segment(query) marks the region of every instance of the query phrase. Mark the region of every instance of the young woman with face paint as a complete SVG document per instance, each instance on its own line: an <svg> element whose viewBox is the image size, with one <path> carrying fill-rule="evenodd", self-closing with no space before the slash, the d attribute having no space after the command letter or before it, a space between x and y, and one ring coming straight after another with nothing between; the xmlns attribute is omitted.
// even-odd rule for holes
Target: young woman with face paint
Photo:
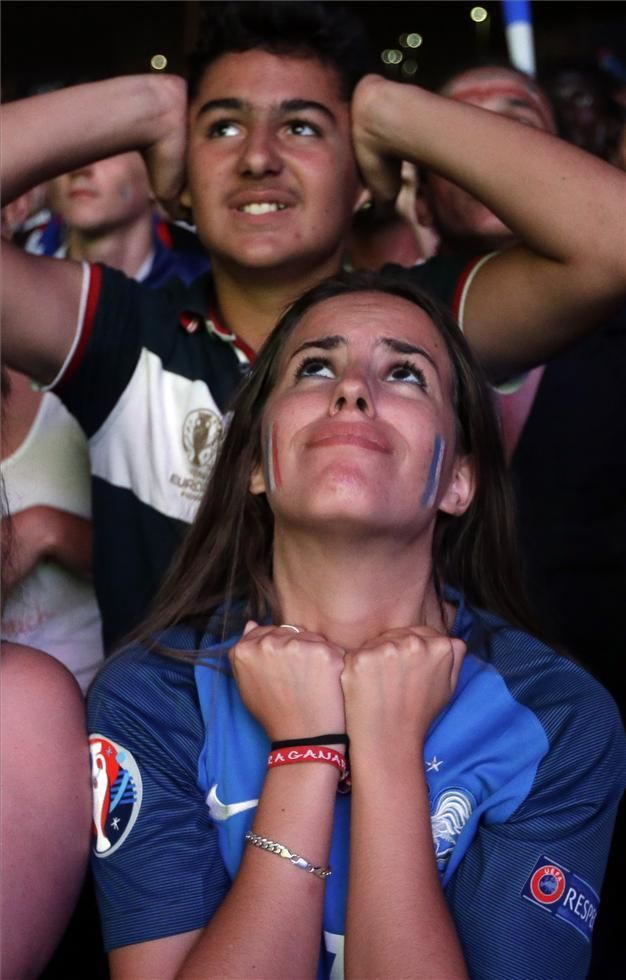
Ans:
<svg viewBox="0 0 626 980"><path fill-rule="evenodd" d="M230 426L203 503L142 639L103 669L89 700L97 802L95 871L113 976L398 977L540 977L547 956L557 977L584 977L614 812L626 768L622 728L608 695L580 669L524 632L525 614L519 593L504 467L489 392L457 327L442 309L414 288L364 274L324 282L293 304L272 334L235 401Z"/></svg>

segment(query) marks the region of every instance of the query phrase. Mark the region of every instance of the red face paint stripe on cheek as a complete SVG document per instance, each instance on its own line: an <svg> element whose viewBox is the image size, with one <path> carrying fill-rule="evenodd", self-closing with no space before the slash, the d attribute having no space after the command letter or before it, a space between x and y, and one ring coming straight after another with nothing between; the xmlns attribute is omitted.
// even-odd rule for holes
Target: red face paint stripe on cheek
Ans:
<svg viewBox="0 0 626 980"><path fill-rule="evenodd" d="M266 432L264 436L263 455L263 468L266 494L272 494L274 487L273 463L272 458L272 437L271 432Z"/></svg>

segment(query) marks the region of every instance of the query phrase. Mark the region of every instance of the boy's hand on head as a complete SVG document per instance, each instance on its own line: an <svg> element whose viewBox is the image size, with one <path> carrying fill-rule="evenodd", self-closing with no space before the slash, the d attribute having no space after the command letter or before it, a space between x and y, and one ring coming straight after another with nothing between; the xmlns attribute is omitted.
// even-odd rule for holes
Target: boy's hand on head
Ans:
<svg viewBox="0 0 626 980"><path fill-rule="evenodd" d="M354 92L352 102L352 117L354 149L363 181L372 193L374 206L378 209L392 212L402 185L401 176L401 160L382 139L382 124L379 130L377 123L379 119L383 122L385 110L385 93L389 85L394 85L380 76L371 74L361 79Z"/></svg>
<svg viewBox="0 0 626 980"><path fill-rule="evenodd" d="M158 202L175 218L181 215L179 197L185 182L185 162L187 135L187 87L184 79L174 75L166 75L153 78L159 113L162 117L161 132L158 139L144 149L143 154L148 169L151 185Z"/></svg>

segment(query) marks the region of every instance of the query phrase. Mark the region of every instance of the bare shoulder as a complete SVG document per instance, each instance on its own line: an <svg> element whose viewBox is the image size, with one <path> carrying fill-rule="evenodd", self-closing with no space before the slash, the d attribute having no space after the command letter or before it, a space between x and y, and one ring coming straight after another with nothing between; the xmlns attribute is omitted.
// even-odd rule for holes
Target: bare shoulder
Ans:
<svg viewBox="0 0 626 980"><path fill-rule="evenodd" d="M21 644L8 641L2 641L0 665L3 679L10 678L10 682L36 680L39 675L44 676L50 679L73 678L67 668L53 657L39 649Z"/></svg>
<svg viewBox="0 0 626 980"><path fill-rule="evenodd" d="M42 651L3 642L0 657L0 724L2 729L0 835L3 851L3 889L0 898L0 911L4 925L3 944L3 967L5 976L37 976L54 949L76 902L85 870L89 850L90 798L89 761L83 698L75 679L64 666Z"/></svg>
<svg viewBox="0 0 626 980"><path fill-rule="evenodd" d="M75 806L67 816L68 826L81 827L89 808L89 762L84 700L74 676L60 663L41 651L15 644L3 643L0 658L0 722L2 737L1 776L3 788L11 787L11 802L19 809L21 803L27 804L35 781L39 800L51 811L63 811L70 799ZM51 764L63 758L63 765Z"/></svg>
<svg viewBox="0 0 626 980"><path fill-rule="evenodd" d="M60 722L64 716L70 722L75 713L77 717L84 717L83 699L78 684L69 670L52 656L40 650L14 643L3 642L0 657L0 689L4 708L12 712L19 711L24 721L31 715L43 721L42 711L47 722L57 715Z"/></svg>
<svg viewBox="0 0 626 980"><path fill-rule="evenodd" d="M49 758L51 751L63 752L67 758L78 762L86 753L86 733L84 701L78 684L67 668L48 654L22 645L3 642L0 657L0 713L3 747L3 769L5 776L12 757L24 761L28 758L30 772L37 768L36 760L42 750L42 758Z"/></svg>

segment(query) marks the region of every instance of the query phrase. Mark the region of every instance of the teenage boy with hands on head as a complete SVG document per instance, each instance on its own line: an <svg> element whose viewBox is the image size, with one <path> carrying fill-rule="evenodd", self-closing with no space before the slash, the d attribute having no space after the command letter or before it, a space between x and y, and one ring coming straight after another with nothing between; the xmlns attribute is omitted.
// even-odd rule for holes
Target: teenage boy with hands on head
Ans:
<svg viewBox="0 0 626 980"><path fill-rule="evenodd" d="M396 197L401 159L436 170L477 196L512 228L523 243L469 269L452 260L438 259L404 273L451 301L456 288L468 340L496 379L544 360L594 324L626 292L621 211L626 177L611 167L547 135L473 107L368 74L359 66L359 29L339 4L253 4L211 4L207 47L196 56L188 109L184 82L175 76L129 76L55 92L4 107L3 189L7 202L37 183L98 158L135 149L143 152L159 200L191 206L200 238L212 255L212 275L187 288L175 284L153 294L109 270L29 256L6 246L3 305L7 362L58 391L90 439L96 533L94 575L109 646L140 620L199 501L221 432L221 415L248 359L261 345L283 308L306 288L339 269L353 214L370 192L378 205Z"/></svg>

